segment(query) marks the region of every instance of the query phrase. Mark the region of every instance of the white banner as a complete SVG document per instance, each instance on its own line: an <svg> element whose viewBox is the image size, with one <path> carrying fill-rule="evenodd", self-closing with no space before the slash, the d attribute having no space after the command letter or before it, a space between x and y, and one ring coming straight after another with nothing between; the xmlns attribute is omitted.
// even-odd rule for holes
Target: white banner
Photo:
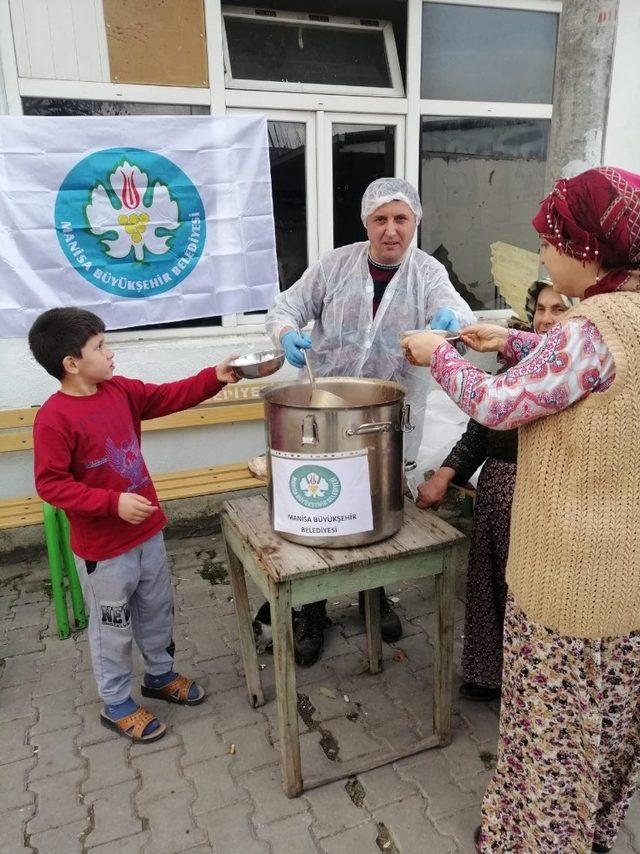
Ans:
<svg viewBox="0 0 640 854"><path fill-rule="evenodd" d="M353 452L326 454L299 454L270 451L273 490L274 530L309 537L328 537L367 532L373 529L373 524L368 455L365 449Z"/></svg>
<svg viewBox="0 0 640 854"><path fill-rule="evenodd" d="M278 290L268 145L265 117L125 116L75 117L0 117L0 337L23 336L40 312L53 307L76 305L97 313L113 329L268 308Z"/></svg>

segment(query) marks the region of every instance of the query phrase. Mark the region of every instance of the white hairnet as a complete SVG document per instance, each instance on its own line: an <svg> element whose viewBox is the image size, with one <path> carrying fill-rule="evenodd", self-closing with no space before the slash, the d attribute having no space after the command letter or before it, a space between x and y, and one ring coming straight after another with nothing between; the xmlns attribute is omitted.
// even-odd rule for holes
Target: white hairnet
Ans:
<svg viewBox="0 0 640 854"><path fill-rule="evenodd" d="M399 178L384 177L373 181L366 189L363 195L361 205L361 219L366 228L366 219L377 208L392 201L404 201L415 214L418 225L422 218L422 207L418 193L414 187L406 180Z"/></svg>

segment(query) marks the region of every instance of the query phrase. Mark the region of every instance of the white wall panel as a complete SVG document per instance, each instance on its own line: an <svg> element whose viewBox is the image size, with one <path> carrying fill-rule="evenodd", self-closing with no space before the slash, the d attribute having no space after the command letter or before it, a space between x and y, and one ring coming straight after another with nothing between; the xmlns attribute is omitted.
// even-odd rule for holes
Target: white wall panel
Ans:
<svg viewBox="0 0 640 854"><path fill-rule="evenodd" d="M71 0L79 80L110 82L107 42L102 0Z"/></svg>
<svg viewBox="0 0 640 854"><path fill-rule="evenodd" d="M71 4L71 0L47 0L50 30L50 36L52 48L54 65L54 77L58 79L73 80L78 78L77 43L75 36L74 22Z"/></svg>
<svg viewBox="0 0 640 854"><path fill-rule="evenodd" d="M18 15L22 15L27 39L26 44L30 72L29 76L50 78L55 76L52 46L47 5L39 0L19 0L11 5L13 18ZM21 69L22 63L19 58L19 68Z"/></svg>
<svg viewBox="0 0 640 854"><path fill-rule="evenodd" d="M10 0L9 5L17 67L19 76L31 76L31 70L29 53L26 30L26 24L23 7L22 0Z"/></svg>
<svg viewBox="0 0 640 854"><path fill-rule="evenodd" d="M93 82L107 82L110 78L102 0L10 0L10 4L19 77L26 78L69 80Z"/></svg>
<svg viewBox="0 0 640 854"><path fill-rule="evenodd" d="M640 172L640 62L638 58L638 41L640 37L640 3L636 0L620 0L618 11L618 21L611 83L603 160L604 164L626 169L633 172Z"/></svg>

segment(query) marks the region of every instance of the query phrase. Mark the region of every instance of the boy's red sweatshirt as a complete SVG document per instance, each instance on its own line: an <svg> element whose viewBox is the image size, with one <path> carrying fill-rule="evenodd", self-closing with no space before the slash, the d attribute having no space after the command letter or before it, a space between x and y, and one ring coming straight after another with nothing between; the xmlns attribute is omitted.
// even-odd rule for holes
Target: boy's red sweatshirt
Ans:
<svg viewBox="0 0 640 854"><path fill-rule="evenodd" d="M46 401L37 413L34 424L34 467L36 488L40 498L66 511L70 522L72 551L84 559L99 561L117 556L147 540L163 528L166 523L164 512L159 508L140 524L134 525L119 518L117 508L121 492L134 492L147 498L156 506L158 499L140 449L141 421L158 417L189 408L215 395L225 385L217 379L215 368L206 368L195 376L179 381L157 385L117 376L100 384L95 394L79 397L57 392Z"/></svg>

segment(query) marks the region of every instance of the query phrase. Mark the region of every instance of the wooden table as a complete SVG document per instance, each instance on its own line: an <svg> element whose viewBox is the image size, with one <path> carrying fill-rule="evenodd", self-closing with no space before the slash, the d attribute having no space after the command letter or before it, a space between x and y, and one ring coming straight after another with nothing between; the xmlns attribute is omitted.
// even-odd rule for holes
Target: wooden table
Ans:
<svg viewBox="0 0 640 854"><path fill-rule="evenodd" d="M382 669L382 649L378 587L414 578L435 577L437 628L435 643L434 686L434 733L407 749L376 754L342 766L336 774L304 781L305 789L364 772L428 748L449 744L451 737L451 704L455 574L454 550L465 537L433 513L417 509L413 503L406 502L404 524L395 536L380 543L360 548L338 549L310 548L287 542L272 531L266 496L238 498L225 503L222 515L222 527L227 551L249 701L255 707L264 704L245 577L247 571L271 605L276 690L284 792L290 797L297 797L303 790L301 769L291 608L295 606L365 590L365 610L369 669L374 674Z"/></svg>

